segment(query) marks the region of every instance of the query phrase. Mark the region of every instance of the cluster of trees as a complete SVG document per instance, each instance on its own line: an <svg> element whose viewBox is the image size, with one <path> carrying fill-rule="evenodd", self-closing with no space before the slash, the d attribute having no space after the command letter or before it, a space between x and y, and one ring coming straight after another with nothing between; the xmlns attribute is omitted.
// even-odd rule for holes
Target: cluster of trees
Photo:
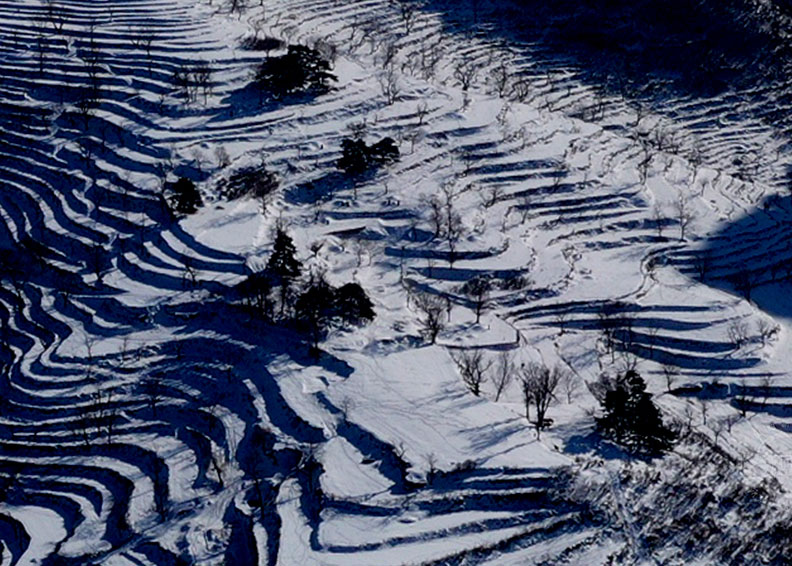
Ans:
<svg viewBox="0 0 792 566"><path fill-rule="evenodd" d="M272 252L264 269L251 274L239 284L238 290L245 303L267 321L291 322L310 337L312 348L316 349L319 343L333 326L356 325L373 320L375 314L372 303L363 288L358 283L349 283L337 288L330 285L322 275L311 274L304 284L299 284L302 270L292 238L281 228L277 228Z"/></svg>
<svg viewBox="0 0 792 566"><path fill-rule="evenodd" d="M248 196L252 196L261 202L264 209L279 187L279 178L271 171L262 165L245 168L235 173L226 181L221 181L218 185L218 192L222 198L232 200ZM203 204L201 195L194 182L188 178L182 177L176 181L165 186L165 200L172 212L179 214L186 215L195 213Z"/></svg>
<svg viewBox="0 0 792 566"><path fill-rule="evenodd" d="M357 138L345 138L342 142L342 156L338 162L338 167L349 175L359 175L375 167L397 161L400 155L396 142L391 137L386 137L370 146L361 139Z"/></svg>
<svg viewBox="0 0 792 566"><path fill-rule="evenodd" d="M372 303L360 285L356 283L348 283L338 288L333 287L321 276L311 277L311 280L295 302L295 318L299 328L303 329L310 336L312 348L316 350L320 341L324 338L328 330L336 325L353 324L360 324L373 320L375 315Z"/></svg>
<svg viewBox="0 0 792 566"><path fill-rule="evenodd" d="M275 192L279 186L279 181L277 176L262 163L260 166L252 166L244 168L233 173L227 181L220 182L218 189L221 197L230 200L241 198L247 196L251 196L263 202Z"/></svg>
<svg viewBox="0 0 792 566"><path fill-rule="evenodd" d="M195 102L198 98L199 92L202 92L205 105L212 90L212 69L206 61L199 61L191 65L180 65L174 71L172 77L172 83L182 97L189 103Z"/></svg>
<svg viewBox="0 0 792 566"><path fill-rule="evenodd" d="M551 404L558 399L558 394L563 392L570 403L581 381L571 372L559 366L549 368L543 364L535 362L518 366L515 362L512 353L505 351L500 353L496 359L487 358L482 349L469 349L452 355L464 383L474 395L480 396L485 382L491 382L497 402L503 393L514 380L519 380L522 392L526 419L534 425L539 436L542 430L553 423L545 416ZM531 420L531 407L534 407L535 419Z"/></svg>
<svg viewBox="0 0 792 566"><path fill-rule="evenodd" d="M261 91L274 98L297 94L306 94L317 95L327 93L331 88L330 83L336 81L337 77L331 71L331 63L324 58L318 50L300 45L290 45L284 55L266 58L256 69L254 81Z"/></svg>
<svg viewBox="0 0 792 566"><path fill-rule="evenodd" d="M467 349L452 354L463 382L474 395L481 396L484 383L491 382L497 401L510 384L517 379L521 388L526 418L535 428L539 437L542 430L553 424L551 419L546 416L552 404L559 400L559 394L565 395L566 401L570 403L581 382L573 373L559 366L549 367L541 363L533 362L517 366L510 352L502 352L494 359L487 357L482 349ZM654 455L669 449L676 438L676 433L664 424L659 410L646 390L646 383L635 370L628 370L615 378L604 376L590 386L592 392L601 403L602 415L596 419L597 429L602 436L615 442L633 454L642 455Z"/></svg>

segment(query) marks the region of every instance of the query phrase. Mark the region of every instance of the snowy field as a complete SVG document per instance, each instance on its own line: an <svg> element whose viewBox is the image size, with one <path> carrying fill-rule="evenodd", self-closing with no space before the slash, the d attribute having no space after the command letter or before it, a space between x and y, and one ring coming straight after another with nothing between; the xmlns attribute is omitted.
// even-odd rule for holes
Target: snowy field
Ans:
<svg viewBox="0 0 792 566"><path fill-rule="evenodd" d="M0 0L0 542L0 565L104 564L111 566L199 564L322 565L482 564L501 565L785 564L792 560L789 529L792 452L789 353L792 204L782 182L789 162L783 141L772 128L734 110L728 97L668 100L651 111L599 90L527 44L500 42L483 25L475 32L450 26L439 2L263 0L237 10L218 0ZM293 237L304 271L323 272L334 286L356 281L370 294L377 317L369 325L332 331L315 358L295 333L257 319L232 300L234 286L268 261L277 224ZM666 420L685 433L677 446L660 460L634 461L593 434L597 402L586 385L634 367L644 376ZM326 95L262 102L248 88L255 68L269 53L240 47L251 36L313 46L330 57L337 80ZM453 356L476 349L493 361L507 351L516 363L565 367L572 379L547 412L554 424L539 436L526 417L519 379L498 392L490 380L473 396L461 378ZM343 140L355 129L370 143L388 136L397 141L401 159L351 183L336 170ZM218 188L236 172L263 164L277 175L281 187L269 201L223 199ZM183 175L196 180L204 205L192 216L174 218L163 201L163 186ZM422 339L418 292L439 296L447 303L446 324L432 345ZM461 285L482 275L497 283L480 317ZM454 236L433 237L432 199L455 217ZM180 88L173 76L203 63L212 71L203 86ZM749 154L757 170L749 179L738 166Z"/></svg>

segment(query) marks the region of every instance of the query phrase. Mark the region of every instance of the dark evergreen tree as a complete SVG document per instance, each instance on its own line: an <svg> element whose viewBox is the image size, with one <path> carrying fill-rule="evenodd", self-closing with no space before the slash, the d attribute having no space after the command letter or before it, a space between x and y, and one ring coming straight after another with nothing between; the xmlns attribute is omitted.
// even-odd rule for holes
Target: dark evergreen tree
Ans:
<svg viewBox="0 0 792 566"><path fill-rule="evenodd" d="M306 289L297 300L295 306L295 317L297 321L310 335L313 350L317 349L319 343L325 336L336 315L334 290L321 276L311 281Z"/></svg>
<svg viewBox="0 0 792 566"><path fill-rule="evenodd" d="M389 163L397 161L400 155L396 141L389 137L386 137L374 144L369 149L369 153L371 160L377 163Z"/></svg>
<svg viewBox="0 0 792 566"><path fill-rule="evenodd" d="M630 370L616 381L615 387L606 392L602 401L604 415L597 419L597 427L602 435L613 440L632 452L650 454L668 450L675 438L675 434L664 425L660 412L652 400L650 393L646 392L646 384L642 377L634 370Z"/></svg>
<svg viewBox="0 0 792 566"><path fill-rule="evenodd" d="M394 162L399 159L399 151L395 141L389 136L370 146L360 139L352 138L345 138L342 142L342 156L337 166L349 175L357 175L365 172L375 166Z"/></svg>
<svg viewBox="0 0 792 566"><path fill-rule="evenodd" d="M330 90L330 82L338 79L330 72L331 67L329 62L324 59L318 51L305 46L296 45L288 47L288 52L284 56L267 58L257 69L255 80L257 85L264 91L276 97L299 93L322 94Z"/></svg>
<svg viewBox="0 0 792 566"><path fill-rule="evenodd" d="M277 228L272 253L268 261L266 269L272 280L273 284L280 288L280 313L282 317L286 307L290 299L293 282L300 274L301 267L299 262L296 257L296 250L292 238L281 228Z"/></svg>
<svg viewBox="0 0 792 566"><path fill-rule="evenodd" d="M339 288L335 292L334 304L336 314L345 322L356 324L360 324L361 322L373 320L375 316L372 303L362 287L356 283L348 283Z"/></svg>
<svg viewBox="0 0 792 566"><path fill-rule="evenodd" d="M368 152L368 148L363 140L346 138L342 142L342 156L338 163L338 167L349 175L356 175L365 172L371 164Z"/></svg>
<svg viewBox="0 0 792 566"><path fill-rule="evenodd" d="M274 312L274 308L272 296L273 284L272 277L267 270L256 272L251 274L236 287L242 298L249 306L254 308L267 320L272 319Z"/></svg>
<svg viewBox="0 0 792 566"><path fill-rule="evenodd" d="M201 196L194 183L189 178L181 177L177 182L172 185L171 190L172 194L171 205L174 211L183 214L193 214L203 204Z"/></svg>

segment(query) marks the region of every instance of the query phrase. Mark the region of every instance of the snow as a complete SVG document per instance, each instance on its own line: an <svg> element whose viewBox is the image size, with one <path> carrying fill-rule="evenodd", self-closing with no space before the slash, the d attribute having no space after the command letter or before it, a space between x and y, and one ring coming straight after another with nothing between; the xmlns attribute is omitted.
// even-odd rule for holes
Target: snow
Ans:
<svg viewBox="0 0 792 566"><path fill-rule="evenodd" d="M678 510L684 502L651 500L677 479L670 474L654 483L624 476L680 466L691 450L725 455L739 470L719 487L778 484L777 505L786 505L790 484L789 385L788 232L790 207L776 181L789 157L781 152L750 181L734 175L734 159L749 148L781 148L773 134L748 116L711 127L693 101L669 100L637 121L628 103L608 94L601 120L583 121L578 107L599 94L568 67L553 85L534 46L462 33L446 26L440 2L421 8L409 33L393 1L265 0L238 16L207 2L136 0L96 7L63 0L66 41L55 40L39 79L33 15L21 22L18 10L41 15L43 4L0 2L0 20L6 24L0 66L13 79L2 100L60 116L29 125L29 149L1 110L0 179L0 249L10 253L0 287L4 413L0 442L0 476L18 483L0 512L23 526L0 529L4 546L20 548L14 564L35 564L56 553L107 565L176 563L221 564L252 539L260 564L443 564L464 552L476 564L614 564L651 564L641 506ZM363 327L333 330L314 359L292 330L266 325L228 303L229 289L265 265L277 225L291 233L307 272L322 272L334 286L358 281L374 301L377 318ZM634 462L590 436L597 403L584 384L624 369L635 362L668 419L688 424L692 438L656 464ZM243 91L261 54L240 50L240 39L257 33L294 43L333 42L336 89L314 99L260 104ZM580 379L578 390L549 407L553 426L539 434L526 419L519 379L513 380L497 403L489 381L476 397L464 386L451 353L480 348L488 360L507 350L519 364L535 362L565 367ZM367 143L393 136L402 159L353 184L333 184L341 143L353 123L364 124ZM85 85L86 20L95 17L104 98L85 128L72 100L51 90L63 82ZM237 169L262 164L277 174L282 188L266 206L250 198L225 202L215 186ZM160 185L183 173L195 176L206 205L189 217L169 220L159 201ZM450 198L464 230L452 265L444 237L433 239L427 198ZM208 60L214 68L212 91L187 104L170 84L175 67ZM432 345L421 339L416 289L449 298L447 326ZM488 80L500 60L531 83L533 94L521 102L496 95ZM607 352L600 332L604 306L618 304L631 324L621 352ZM479 321L459 287L477 274L499 283ZM398 98L389 105L381 89L388 44L396 46ZM682 149L654 149L642 166L643 142L659 129L671 128ZM478 61L482 68L470 89L463 89L454 71L460 60ZM735 291L735 276L747 268L756 276L750 300ZM691 563L716 564L684 554L673 540L661 555ZM747 385L756 403L744 417L734 402ZM678 367L677 394L667 393L662 366ZM681 198L692 213L683 239L676 209ZM257 426L271 435L272 447L250 446ZM686 150L703 143L709 159L694 165ZM432 44L439 59L433 73L421 65ZM252 500L259 481L270 498L259 509ZM101 509L92 512L86 485L98 490ZM147 49L129 39L152 35L150 73ZM91 259L97 248L107 261L96 276ZM249 461L257 455L265 471L253 478ZM578 495L570 496L564 471L571 470ZM26 237L50 251L35 258ZM715 456L701 476L717 477ZM218 150L227 152L232 165L220 168ZM779 331L760 338L762 323ZM75 527L70 508L86 520ZM740 323L747 336L735 345ZM702 277L701 258L712 260ZM312 458L321 468L314 483Z"/></svg>

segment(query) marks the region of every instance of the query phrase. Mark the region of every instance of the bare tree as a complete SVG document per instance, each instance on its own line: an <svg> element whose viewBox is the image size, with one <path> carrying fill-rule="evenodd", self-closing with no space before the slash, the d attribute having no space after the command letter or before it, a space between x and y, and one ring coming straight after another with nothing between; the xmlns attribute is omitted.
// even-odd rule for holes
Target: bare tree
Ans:
<svg viewBox="0 0 792 566"><path fill-rule="evenodd" d="M499 65L492 69L489 79L489 81L495 94L500 97L504 97L508 91L509 83L509 74L505 64L501 62Z"/></svg>
<svg viewBox="0 0 792 566"><path fill-rule="evenodd" d="M737 384L737 394L734 398L734 404L743 418L747 416L747 412L752 404L752 398L747 387L744 383Z"/></svg>
<svg viewBox="0 0 792 566"><path fill-rule="evenodd" d="M515 363L513 354L508 351L502 351L498 356L494 372L491 377L491 380L495 389L495 402L498 402L500 397L512 381L517 368Z"/></svg>
<svg viewBox="0 0 792 566"><path fill-rule="evenodd" d="M416 116L418 119L417 127L421 127L427 115L429 110L428 104L425 100L417 104L416 111Z"/></svg>
<svg viewBox="0 0 792 566"><path fill-rule="evenodd" d="M53 33L57 34L61 33L66 22L64 8L56 3L54 0L44 0L44 4L46 11L46 18L53 30Z"/></svg>
<svg viewBox="0 0 792 566"><path fill-rule="evenodd" d="M729 280L737 291L744 296L746 300L750 301L751 299L752 291L755 285L753 273L746 269L741 269L728 277Z"/></svg>
<svg viewBox="0 0 792 566"><path fill-rule="evenodd" d="M247 0L228 0L228 8L230 13L240 15L246 11L247 7Z"/></svg>
<svg viewBox="0 0 792 566"><path fill-rule="evenodd" d="M392 63L386 67L383 73L379 76L378 81L387 104L391 105L398 100L400 92L398 77L393 65Z"/></svg>
<svg viewBox="0 0 792 566"><path fill-rule="evenodd" d="M651 145L647 139L643 138L639 138L639 140L642 152L640 161L638 162L637 167L641 184L645 185L647 181L650 166L654 157L653 151Z"/></svg>
<svg viewBox="0 0 792 566"><path fill-rule="evenodd" d="M397 0L397 3L401 18L405 28L405 34L409 35L414 27L416 12L417 7L415 2L411 0Z"/></svg>
<svg viewBox="0 0 792 566"><path fill-rule="evenodd" d="M555 398L555 392L563 379L564 370L558 367L549 368L539 363L530 363L522 369L522 383L524 398L526 405L526 415L528 415L529 405L533 404L536 409L536 418L535 423L538 438L547 421L545 416L550 404Z"/></svg>
<svg viewBox="0 0 792 566"><path fill-rule="evenodd" d="M671 392L674 384L677 380L679 373L679 368L673 365L669 364L663 364L662 369L666 385L667 392Z"/></svg>
<svg viewBox="0 0 792 566"><path fill-rule="evenodd" d="M743 319L736 319L730 323L727 329L727 334L735 349L738 350L744 346L748 341L748 325Z"/></svg>
<svg viewBox="0 0 792 566"><path fill-rule="evenodd" d="M573 397L580 387L581 383L580 379L577 375L570 371L562 371L560 378L560 386L566 397L568 404L571 404Z"/></svg>
<svg viewBox="0 0 792 566"><path fill-rule="evenodd" d="M47 30L44 20L33 19L30 25L35 34L35 47L40 75L44 72L47 55L48 46L47 41Z"/></svg>
<svg viewBox="0 0 792 566"><path fill-rule="evenodd" d="M687 229L696 217L695 212L691 206L689 197L685 195L680 191L674 204L674 210L680 229L680 241L685 241Z"/></svg>
<svg viewBox="0 0 792 566"><path fill-rule="evenodd" d="M724 418L715 419L711 424L711 428L713 432L714 438L714 442L717 447L719 438L727 428L729 426L727 422L728 417Z"/></svg>
<svg viewBox="0 0 792 566"><path fill-rule="evenodd" d="M485 360L482 349L464 350L459 354L452 356L460 372L463 381L470 391L476 396L480 396L481 392L481 386L486 379L487 374L492 365L492 360Z"/></svg>
<svg viewBox="0 0 792 566"><path fill-rule="evenodd" d="M198 87L202 90L204 99L204 104L206 104L208 100L208 96L211 92L212 88L212 70L209 64L205 61L199 61L194 67L192 71L192 77L197 91Z"/></svg>
<svg viewBox="0 0 792 566"><path fill-rule="evenodd" d="M760 337L763 346L767 345L770 342L775 339L780 329L778 325L772 323L768 320L764 318L759 318L756 323L757 331Z"/></svg>
<svg viewBox="0 0 792 566"><path fill-rule="evenodd" d="M459 241L463 234L463 226L461 217L456 209L455 203L457 198L466 189L460 189L452 182L441 185L441 191L443 195L442 210L442 220L445 237L449 250L448 262L451 269L456 259L456 249Z"/></svg>
<svg viewBox="0 0 792 566"><path fill-rule="evenodd" d="M435 344L437 336L445 327L444 315L446 308L446 302L442 297L435 295L421 292L416 295L414 299L415 304L421 314L422 334L431 344Z"/></svg>
<svg viewBox="0 0 792 566"><path fill-rule="evenodd" d="M737 423L740 419L740 416L735 414L731 414L725 418L724 421L726 425L728 434L731 434L732 429L733 425Z"/></svg>
<svg viewBox="0 0 792 566"><path fill-rule="evenodd" d="M146 378L141 385L143 394L154 418L157 419L157 408L165 398L165 390L158 376L153 375Z"/></svg>
<svg viewBox="0 0 792 566"><path fill-rule="evenodd" d="M652 208L651 213L651 218L657 232L658 239L661 239L663 236L663 230L666 217L662 209L659 205L655 204Z"/></svg>
<svg viewBox="0 0 792 566"><path fill-rule="evenodd" d="M705 251L704 252L697 254L694 260L694 267L698 276L700 281L704 282L707 278L712 264L712 258L709 252Z"/></svg>
<svg viewBox="0 0 792 566"><path fill-rule="evenodd" d="M525 102L531 94L532 90L531 84L528 79L520 79L512 82L510 94L511 99L518 102Z"/></svg>
<svg viewBox="0 0 792 566"><path fill-rule="evenodd" d="M489 304L489 295L492 288L492 284L488 278L480 276L470 280L463 285L461 290L473 303L476 315L476 323L480 323L480 318L483 311Z"/></svg>
<svg viewBox="0 0 792 566"><path fill-rule="evenodd" d="M773 390L772 379L772 375L766 375L761 378L759 386L759 390L761 395L761 404L763 408L766 405L768 400L772 394Z"/></svg>
<svg viewBox="0 0 792 566"><path fill-rule="evenodd" d="M464 92L467 92L476 79L478 72L478 67L472 62L468 60L463 60L465 61L458 62L454 70L453 77L459 82L461 87Z"/></svg>

